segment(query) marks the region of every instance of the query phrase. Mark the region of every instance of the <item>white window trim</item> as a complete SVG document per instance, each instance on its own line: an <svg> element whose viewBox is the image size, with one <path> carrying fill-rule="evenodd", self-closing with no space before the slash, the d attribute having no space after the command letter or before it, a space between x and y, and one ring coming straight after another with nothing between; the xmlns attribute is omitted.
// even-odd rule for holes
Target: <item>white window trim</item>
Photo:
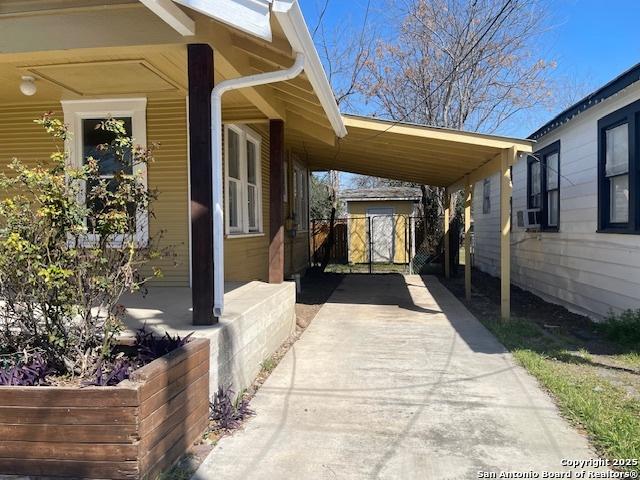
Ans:
<svg viewBox="0 0 640 480"><path fill-rule="evenodd" d="M64 120L70 134L66 147L70 157L71 164L75 167L81 167L84 160L81 156L82 149L82 119L97 119L109 117L132 117L132 135L135 144L143 148L147 148L146 123L146 98L123 98L118 99L61 100L64 116ZM139 212L136 221L136 242L138 246L146 246L149 239L148 211ZM145 188L148 188L147 169L146 164L137 164L133 171L141 180ZM99 236L94 234L87 234L83 243L87 245L95 245L99 240ZM117 235L111 245L121 245L124 238ZM85 202L84 192L79 200Z"/></svg>
<svg viewBox="0 0 640 480"><path fill-rule="evenodd" d="M262 179L262 140L260 135L244 125L226 124L224 128L224 138L225 180L224 184L225 192L225 233L228 238L245 238L263 236ZM232 228L229 223L230 216L229 211L230 207L229 196L229 159L228 138L230 129L239 136L240 174L240 180L232 179L239 183L239 202L241 206L240 225ZM248 188L247 155L246 141L250 141L256 145L256 176L257 230L249 230Z"/></svg>

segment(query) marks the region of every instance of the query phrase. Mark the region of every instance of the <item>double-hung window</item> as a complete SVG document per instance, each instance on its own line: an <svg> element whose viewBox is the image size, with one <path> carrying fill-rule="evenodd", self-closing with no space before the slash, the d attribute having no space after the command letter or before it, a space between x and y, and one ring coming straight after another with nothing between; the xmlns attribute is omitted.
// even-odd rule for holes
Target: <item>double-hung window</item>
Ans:
<svg viewBox="0 0 640 480"><path fill-rule="evenodd" d="M640 201L640 195L638 191L638 173L640 172L637 140L640 134L640 130L637 125L640 114L640 101L637 101L601 119L598 123L598 231L602 232L625 233L640 233L640 222L638 205Z"/></svg>
<svg viewBox="0 0 640 480"><path fill-rule="evenodd" d="M528 159L528 194L527 207L530 209L540 209L542 205L541 166L541 161L536 157Z"/></svg>
<svg viewBox="0 0 640 480"><path fill-rule="evenodd" d="M308 184L308 175L307 170L298 164L294 162L293 173L293 185L294 217L299 231L307 231L309 227L309 219Z"/></svg>
<svg viewBox="0 0 640 480"><path fill-rule="evenodd" d="M225 167L226 187L226 226L228 234L258 234L262 232L261 179L261 141L259 136L247 128L228 124L225 128L225 155L226 163Z"/></svg>
<svg viewBox="0 0 640 480"><path fill-rule="evenodd" d="M560 141L556 141L550 145L536 152L529 157L527 173L527 208L532 209L540 209L539 217L541 228L547 231L557 231L559 227L560 213Z"/></svg>
<svg viewBox="0 0 640 480"><path fill-rule="evenodd" d="M133 138L135 145L146 148L146 98L123 99L72 100L62 102L65 123L68 127L70 140L67 148L70 153L70 159L74 166L80 167L91 157L97 161L100 179L105 180L108 188L113 191L117 186L117 175L137 175L146 187L147 181L146 164L139 163L132 167L119 162L112 151L100 147L115 140L115 133L98 128L101 123L110 118L122 121L127 135ZM135 219L137 245L145 245L148 240L148 212L137 212ZM99 240L99 236L95 231L91 215L86 219L87 229L86 244L96 244ZM85 194L78 201L87 202L86 193L97 185L85 184L82 189ZM88 205L89 210L101 210L103 205ZM117 237L112 241L117 244L121 240Z"/></svg>

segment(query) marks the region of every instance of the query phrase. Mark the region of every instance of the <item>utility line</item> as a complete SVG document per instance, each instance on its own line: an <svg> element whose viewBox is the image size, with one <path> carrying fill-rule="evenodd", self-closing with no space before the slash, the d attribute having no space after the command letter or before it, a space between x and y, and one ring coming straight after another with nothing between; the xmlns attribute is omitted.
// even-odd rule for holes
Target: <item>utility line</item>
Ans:
<svg viewBox="0 0 640 480"><path fill-rule="evenodd" d="M444 85L456 72L480 43L489 33L494 26L506 11L510 4L513 3L513 0L507 0L501 9L491 22L487 28L469 50L465 54L460 61L456 63L450 73L423 99L413 108L399 119L394 121L391 125L384 130L363 139L363 141L374 139L383 134L405 121L410 115L414 113L429 100L434 93L444 86Z"/></svg>

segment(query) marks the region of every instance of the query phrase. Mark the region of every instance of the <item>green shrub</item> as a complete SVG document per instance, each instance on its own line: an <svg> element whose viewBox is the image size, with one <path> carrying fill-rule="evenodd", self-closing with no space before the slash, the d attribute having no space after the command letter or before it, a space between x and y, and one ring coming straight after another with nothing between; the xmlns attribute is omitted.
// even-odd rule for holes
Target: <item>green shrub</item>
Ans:
<svg viewBox="0 0 640 480"><path fill-rule="evenodd" d="M640 349L640 309L636 310L627 310L617 315L611 313L604 323L600 324L600 328L608 339L623 345L635 346Z"/></svg>
<svg viewBox="0 0 640 480"><path fill-rule="evenodd" d="M123 121L108 119L96 127L104 130L112 141L99 147L99 152L105 152L120 166L113 179L101 177L97 159L85 158L81 166L73 166L65 149L59 147L46 163L30 168L14 158L7 173L0 173L0 300L0 358L6 366L14 358L42 355L56 374L86 377L105 359L112 355L114 343L121 330L124 308L118 303L123 292L141 290L149 277L141 274L141 267L161 255L153 238L143 245L136 229L146 218L156 194L145 187L137 167L152 160L151 150L137 147L127 135ZM47 114L37 122L52 136L57 144L68 143L68 133L62 122Z"/></svg>

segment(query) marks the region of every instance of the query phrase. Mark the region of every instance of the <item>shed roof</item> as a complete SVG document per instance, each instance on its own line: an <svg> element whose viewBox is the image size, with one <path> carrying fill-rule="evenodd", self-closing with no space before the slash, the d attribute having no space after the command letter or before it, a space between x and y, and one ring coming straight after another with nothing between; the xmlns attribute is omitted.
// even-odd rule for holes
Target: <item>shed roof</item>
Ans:
<svg viewBox="0 0 640 480"><path fill-rule="evenodd" d="M470 175L482 168L486 176L491 174L497 158L498 170L501 152L514 147L517 152L531 152L534 141L529 140L468 132L350 115L345 115L343 119L349 133L334 146L323 143L298 132L291 132L287 142L306 158L312 170L336 170L399 180L413 183L447 187L458 184L465 175Z"/></svg>
<svg viewBox="0 0 640 480"><path fill-rule="evenodd" d="M346 201L415 201L421 199L421 189L414 187L399 186L397 187L385 187L367 188L347 189L343 190L339 193L339 197Z"/></svg>

